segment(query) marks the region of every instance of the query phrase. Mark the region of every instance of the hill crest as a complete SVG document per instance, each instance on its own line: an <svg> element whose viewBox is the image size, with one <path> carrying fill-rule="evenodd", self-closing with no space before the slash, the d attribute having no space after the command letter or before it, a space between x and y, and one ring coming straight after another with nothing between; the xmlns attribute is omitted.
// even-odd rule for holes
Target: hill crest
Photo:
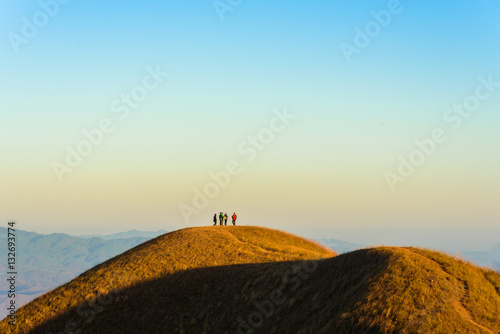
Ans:
<svg viewBox="0 0 500 334"><path fill-rule="evenodd" d="M147 242L96 267L67 284L39 298L20 310L19 333L37 333L62 332L61 326L75 326L84 333L94 331L110 333L138 332L201 333L252 333L256 332L277 333L289 332L314 333L426 333L443 332L498 333L500 329L500 275L434 251L412 248L383 247L361 250L337 256L318 245L284 232L254 227L206 227L176 231ZM150 257L148 265L138 267L135 262L146 254ZM167 263L177 266L157 270ZM228 252L227 244L233 255L219 256ZM0 325L0 330L8 329L3 321ZM139 267L149 269L135 273ZM132 273L139 280L129 279ZM110 286L103 286L103 282L108 282Z"/></svg>

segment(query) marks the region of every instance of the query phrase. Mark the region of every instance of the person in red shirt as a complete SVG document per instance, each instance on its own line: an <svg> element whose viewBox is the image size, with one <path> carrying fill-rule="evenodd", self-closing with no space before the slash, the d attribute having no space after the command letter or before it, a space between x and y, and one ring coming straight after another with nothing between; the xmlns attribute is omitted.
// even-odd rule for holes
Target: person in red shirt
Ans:
<svg viewBox="0 0 500 334"><path fill-rule="evenodd" d="M235 225L236 225L236 221L237 215L234 213L233 212L232 219L232 224Z"/></svg>

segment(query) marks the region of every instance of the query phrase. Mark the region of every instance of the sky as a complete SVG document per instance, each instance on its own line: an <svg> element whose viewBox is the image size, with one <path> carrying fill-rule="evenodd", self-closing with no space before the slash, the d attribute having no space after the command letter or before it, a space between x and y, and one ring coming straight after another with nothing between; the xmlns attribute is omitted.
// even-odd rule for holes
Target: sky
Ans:
<svg viewBox="0 0 500 334"><path fill-rule="evenodd" d="M427 234L455 236L465 241L473 229L476 242L484 238L494 243L500 229L500 158L500 114L500 3L496 1L365 1L210 1L113 1L23 0L0 3L0 141L1 164L0 221L16 220L18 228L40 233L101 234L131 230L173 229L211 224L214 212L238 213L238 224L267 226L307 236L345 237L351 241L397 243L403 235L406 243L420 243Z"/></svg>

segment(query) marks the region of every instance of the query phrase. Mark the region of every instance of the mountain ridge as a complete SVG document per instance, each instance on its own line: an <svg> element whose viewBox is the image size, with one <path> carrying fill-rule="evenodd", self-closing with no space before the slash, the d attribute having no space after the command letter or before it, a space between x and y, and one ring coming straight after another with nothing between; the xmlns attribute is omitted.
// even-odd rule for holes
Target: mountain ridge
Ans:
<svg viewBox="0 0 500 334"><path fill-rule="evenodd" d="M44 333L80 330L84 333L102 332L111 333L163 332L176 333L278 333L289 332L312 333L424 333L444 332L498 333L500 329L500 275L496 272L477 267L439 252L409 247L381 247L359 250L337 256L323 247L288 233L263 228L234 226L222 227L191 228L170 233L144 243L89 270L65 285L37 299L19 310L19 333ZM5 319L0 325L0 330L9 330Z"/></svg>

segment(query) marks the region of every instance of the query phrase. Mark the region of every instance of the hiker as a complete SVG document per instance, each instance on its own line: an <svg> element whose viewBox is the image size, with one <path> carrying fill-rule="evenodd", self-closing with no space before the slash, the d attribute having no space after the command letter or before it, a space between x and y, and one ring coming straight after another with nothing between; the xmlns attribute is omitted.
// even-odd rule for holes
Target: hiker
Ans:
<svg viewBox="0 0 500 334"><path fill-rule="evenodd" d="M235 225L236 225L236 221L237 215L234 213L233 212L232 219L232 224Z"/></svg>
<svg viewBox="0 0 500 334"><path fill-rule="evenodd" d="M219 216L220 226L224 225L223 224L224 216L222 212L221 211Z"/></svg>
<svg viewBox="0 0 500 334"><path fill-rule="evenodd" d="M214 222L213 226L215 226L217 222L217 216L218 215L214 214L213 221Z"/></svg>
<svg viewBox="0 0 500 334"><path fill-rule="evenodd" d="M228 217L227 213L225 213L224 218L225 222L225 226L227 226L227 223Z"/></svg>

